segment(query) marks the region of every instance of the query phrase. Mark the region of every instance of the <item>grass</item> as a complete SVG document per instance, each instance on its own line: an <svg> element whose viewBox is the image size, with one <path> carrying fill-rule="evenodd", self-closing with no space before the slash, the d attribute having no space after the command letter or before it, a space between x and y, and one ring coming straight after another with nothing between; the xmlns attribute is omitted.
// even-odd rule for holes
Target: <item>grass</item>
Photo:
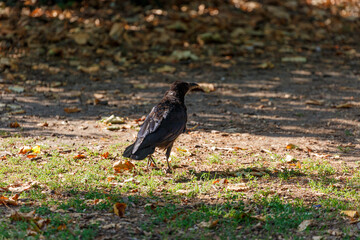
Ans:
<svg viewBox="0 0 360 240"><path fill-rule="evenodd" d="M270 153L263 155L245 155L255 161L245 166L241 165L241 154L236 153L211 153L204 157L203 165L196 164L197 169L205 169L210 165L211 171L196 171L191 164L189 169L179 168L172 174L167 174L161 169L146 170L146 161L136 162L136 171L114 174L112 167L114 160L100 156L107 151L112 156L119 154L126 144L118 143L104 147L100 152L96 146L76 146L62 145L59 139L54 138L52 146L48 146L29 139L8 137L0 146L1 151L10 151L11 155L0 161L0 187L18 184L22 186L29 182L33 184L28 190L21 193L19 198L20 206L8 206L19 212L30 212L35 210L38 217L49 219L49 223L37 233L29 233L29 229L34 229L31 221L14 221L7 217L0 218L0 239L35 239L39 238L52 239L92 239L108 229L109 223L121 224L120 234L143 239L161 238L166 239L206 239L210 237L216 237L221 239L252 238L268 239L281 237L299 239L319 235L326 235L332 222L336 221L345 238L352 234L352 230L340 214L341 210L360 210L359 202L360 170L344 165L335 164L328 160L300 159L301 168L291 165L284 160L285 156L279 153ZM36 160L18 154L18 150L25 145L41 145L42 152ZM114 203L126 203L125 219L129 221L126 226L113 212ZM176 156L172 156L172 164L179 164L191 157L188 150L178 148ZM301 222L310 219L315 220L315 227L311 227L300 233L296 230ZM0 205L0 214L4 216L9 213L9 208ZM245 190L235 191L227 188L239 184ZM15 194L9 190L1 193L4 197L10 197ZM160 157L156 162L165 167L164 159ZM80 153L87 156L83 159L73 159ZM227 170L215 170L221 166L226 169L229 165L234 166ZM301 195L293 196L298 190ZM308 195L317 197L302 197Z"/></svg>

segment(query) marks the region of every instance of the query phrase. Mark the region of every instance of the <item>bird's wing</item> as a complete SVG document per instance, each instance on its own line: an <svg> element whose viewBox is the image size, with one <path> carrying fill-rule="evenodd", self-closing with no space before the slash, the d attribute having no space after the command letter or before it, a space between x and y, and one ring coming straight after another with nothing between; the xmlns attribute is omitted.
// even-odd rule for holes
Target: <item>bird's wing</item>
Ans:
<svg viewBox="0 0 360 240"><path fill-rule="evenodd" d="M173 141L182 133L186 125L187 116L186 113L186 109L182 109L171 107L166 104L159 104L155 106L145 120L137 136L132 153L134 154L138 149L151 146L155 147L164 142Z"/></svg>

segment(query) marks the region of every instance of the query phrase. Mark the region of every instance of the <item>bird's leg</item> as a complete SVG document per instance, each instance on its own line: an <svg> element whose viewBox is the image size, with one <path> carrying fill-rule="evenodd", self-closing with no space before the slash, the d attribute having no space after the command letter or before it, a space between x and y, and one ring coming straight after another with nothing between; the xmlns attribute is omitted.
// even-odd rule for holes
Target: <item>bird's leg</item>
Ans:
<svg viewBox="0 0 360 240"><path fill-rule="evenodd" d="M152 156L153 155L149 155L148 157L148 161L147 165L148 169L150 165L151 167L151 161L153 163L156 168L156 164Z"/></svg>
<svg viewBox="0 0 360 240"><path fill-rule="evenodd" d="M173 144L173 143L167 148L166 153L166 159L168 167L168 170L167 168L166 172L171 173L172 171L172 170L168 161L168 160L170 156L171 151Z"/></svg>

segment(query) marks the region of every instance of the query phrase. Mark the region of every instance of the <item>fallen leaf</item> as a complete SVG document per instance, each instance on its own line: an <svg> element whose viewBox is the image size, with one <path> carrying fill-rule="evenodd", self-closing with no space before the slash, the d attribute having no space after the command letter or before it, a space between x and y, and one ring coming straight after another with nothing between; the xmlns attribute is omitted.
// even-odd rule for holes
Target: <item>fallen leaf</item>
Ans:
<svg viewBox="0 0 360 240"><path fill-rule="evenodd" d="M6 197L2 196L0 196L0 205L10 205L17 206L18 204L16 200L10 199Z"/></svg>
<svg viewBox="0 0 360 240"><path fill-rule="evenodd" d="M97 64L93 64L92 66L88 67L83 66L79 66L78 69L79 70L86 73L91 74L98 72L100 70L100 66Z"/></svg>
<svg viewBox="0 0 360 240"><path fill-rule="evenodd" d="M77 44L81 45L85 45L88 41L90 37L88 33L80 32L81 33L77 33L72 36L72 37Z"/></svg>
<svg viewBox="0 0 360 240"><path fill-rule="evenodd" d="M21 93L24 92L24 87L18 86L11 86L7 88L12 91L17 93Z"/></svg>
<svg viewBox="0 0 360 240"><path fill-rule="evenodd" d="M239 183L237 184L231 184L230 186L230 183L227 187L228 192L229 191L242 192L248 191L250 188L248 186L247 187L245 183Z"/></svg>
<svg viewBox="0 0 360 240"><path fill-rule="evenodd" d="M39 183L37 182L31 182L24 184L25 185L21 184L11 185L7 187L8 191L10 191L16 193L20 193L28 190L35 185Z"/></svg>
<svg viewBox="0 0 360 240"><path fill-rule="evenodd" d="M287 144L286 149L292 149L296 148L296 145L292 144Z"/></svg>
<svg viewBox="0 0 360 240"><path fill-rule="evenodd" d="M286 155L285 160L285 162L290 163L296 163L297 161L294 157L290 155Z"/></svg>
<svg viewBox="0 0 360 240"><path fill-rule="evenodd" d="M28 146L26 146L22 147L19 151L19 154L26 154L32 150L32 148Z"/></svg>
<svg viewBox="0 0 360 240"><path fill-rule="evenodd" d="M107 159L109 156L109 152L104 152L106 153L101 154L101 157L105 159Z"/></svg>
<svg viewBox="0 0 360 240"><path fill-rule="evenodd" d="M176 68L168 65L165 65L161 67L155 69L154 72L159 73L174 73L176 70Z"/></svg>
<svg viewBox="0 0 360 240"><path fill-rule="evenodd" d="M125 210L127 206L125 203L115 203L113 207L114 211L115 214L120 217L125 217Z"/></svg>
<svg viewBox="0 0 360 240"><path fill-rule="evenodd" d="M101 121L105 123L117 124L121 124L125 123L125 119L122 117L117 116L113 115L111 115L111 116Z"/></svg>
<svg viewBox="0 0 360 240"><path fill-rule="evenodd" d="M108 126L106 129L110 131L115 131L120 130L120 127L118 126Z"/></svg>
<svg viewBox="0 0 360 240"><path fill-rule="evenodd" d="M311 105L322 105L326 102L323 100L306 100L305 103Z"/></svg>
<svg viewBox="0 0 360 240"><path fill-rule="evenodd" d="M179 61L182 60L186 60L188 59L193 60L195 61L199 59L198 56L197 56L190 51L188 50L184 51L176 50L172 52L171 57Z"/></svg>
<svg viewBox="0 0 360 240"><path fill-rule="evenodd" d="M58 230L60 231L63 230L67 229L67 226L64 224L62 224L58 226L57 229Z"/></svg>
<svg viewBox="0 0 360 240"><path fill-rule="evenodd" d="M124 31L124 25L121 23L114 23L111 28L109 34L109 35L112 39L116 41L120 39L121 36Z"/></svg>
<svg viewBox="0 0 360 240"><path fill-rule="evenodd" d="M209 83L199 83L199 85L206 93L213 92L217 89L215 87L214 84L210 83Z"/></svg>
<svg viewBox="0 0 360 240"><path fill-rule="evenodd" d="M256 68L263 69L270 69L274 68L274 64L270 62L265 62L263 63L262 63L256 66Z"/></svg>
<svg viewBox="0 0 360 240"><path fill-rule="evenodd" d="M130 162L131 161L125 160L124 164L121 160L119 161L114 163L113 166L115 173L121 173L123 171L130 171L134 169L135 167L135 165Z"/></svg>
<svg viewBox="0 0 360 240"><path fill-rule="evenodd" d="M345 210L340 212L342 213L340 214L343 214L351 218L358 218L359 216L359 212L354 210Z"/></svg>
<svg viewBox="0 0 360 240"><path fill-rule="evenodd" d="M13 196L9 198L11 199L9 200L17 201L20 195L17 193Z"/></svg>
<svg viewBox="0 0 360 240"><path fill-rule="evenodd" d="M26 157L30 159L35 158L38 156L34 154L28 154Z"/></svg>
<svg viewBox="0 0 360 240"><path fill-rule="evenodd" d="M221 43L225 41L223 37L217 32L206 32L208 33L204 33L197 36L197 40L200 45L203 45L209 43Z"/></svg>
<svg viewBox="0 0 360 240"><path fill-rule="evenodd" d="M14 210L7 216L12 220L17 221L24 221L33 220L35 217L35 210L31 211L32 212L24 213L18 212Z"/></svg>
<svg viewBox="0 0 360 240"><path fill-rule="evenodd" d="M301 223L298 227L298 232L304 232L302 231L306 230L307 227L311 226L314 222L315 221L311 219L309 220L305 220L302 222Z"/></svg>
<svg viewBox="0 0 360 240"><path fill-rule="evenodd" d="M35 153L40 153L40 149L41 149L39 145L36 145L36 146L32 148L32 152Z"/></svg>
<svg viewBox="0 0 360 240"><path fill-rule="evenodd" d="M79 155L74 156L73 159L82 159L86 158L86 156L82 154L77 154Z"/></svg>
<svg viewBox="0 0 360 240"><path fill-rule="evenodd" d="M216 227L219 221L219 220L212 220L208 221L205 221L201 222L198 224L197 225L198 227L205 228L209 228L211 229Z"/></svg>
<svg viewBox="0 0 360 240"><path fill-rule="evenodd" d="M10 124L10 128L19 128L20 126L21 125L17 122L11 122Z"/></svg>
<svg viewBox="0 0 360 240"><path fill-rule="evenodd" d="M70 108L64 108L64 111L67 113L74 113L79 112L82 110L76 107L72 107Z"/></svg>
<svg viewBox="0 0 360 240"><path fill-rule="evenodd" d="M180 21L175 21L175 22L165 27L168 28L166 29L178 31L181 32L186 32L188 29L187 25L184 23Z"/></svg>
<svg viewBox="0 0 360 240"><path fill-rule="evenodd" d="M349 102L346 103L337 105L335 107L339 109L340 108L350 108L355 106L353 103Z"/></svg>
<svg viewBox="0 0 360 240"><path fill-rule="evenodd" d="M303 63L307 62L307 58L306 57L296 56L294 57L284 57L280 60L283 62L301 63Z"/></svg>
<svg viewBox="0 0 360 240"><path fill-rule="evenodd" d="M113 176L109 176L108 178L107 176L107 181L110 182L114 180L116 178Z"/></svg>

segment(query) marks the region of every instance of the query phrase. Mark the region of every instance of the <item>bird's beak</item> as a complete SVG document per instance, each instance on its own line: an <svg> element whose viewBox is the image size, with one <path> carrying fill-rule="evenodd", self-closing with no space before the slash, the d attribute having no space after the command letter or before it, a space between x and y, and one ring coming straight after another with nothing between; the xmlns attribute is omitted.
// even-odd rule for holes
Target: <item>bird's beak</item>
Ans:
<svg viewBox="0 0 360 240"><path fill-rule="evenodd" d="M204 92L204 90L196 83L189 83L189 91L197 91Z"/></svg>

